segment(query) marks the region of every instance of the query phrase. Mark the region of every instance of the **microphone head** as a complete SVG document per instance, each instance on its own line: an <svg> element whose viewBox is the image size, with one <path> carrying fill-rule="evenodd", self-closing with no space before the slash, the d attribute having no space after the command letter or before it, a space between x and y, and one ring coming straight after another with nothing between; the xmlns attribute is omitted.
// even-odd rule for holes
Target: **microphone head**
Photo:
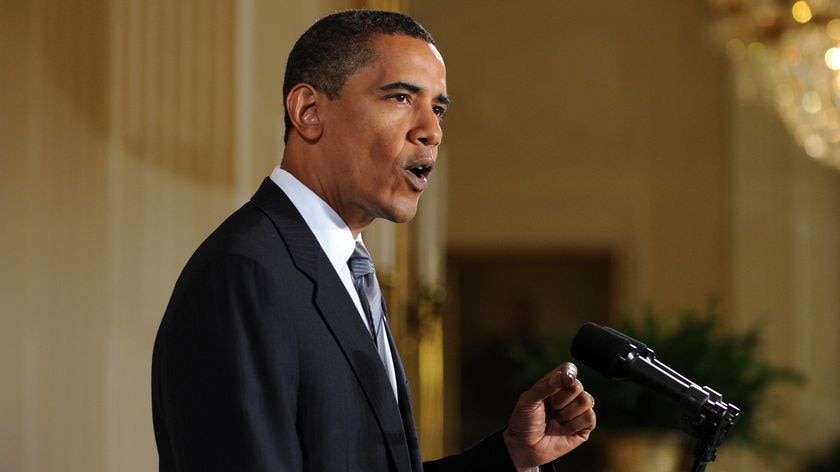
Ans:
<svg viewBox="0 0 840 472"><path fill-rule="evenodd" d="M621 366L619 362L621 358L634 349L631 338L623 335L618 331L589 322L583 325L573 339L571 346L571 354L577 360L601 374L611 379L621 378Z"/></svg>

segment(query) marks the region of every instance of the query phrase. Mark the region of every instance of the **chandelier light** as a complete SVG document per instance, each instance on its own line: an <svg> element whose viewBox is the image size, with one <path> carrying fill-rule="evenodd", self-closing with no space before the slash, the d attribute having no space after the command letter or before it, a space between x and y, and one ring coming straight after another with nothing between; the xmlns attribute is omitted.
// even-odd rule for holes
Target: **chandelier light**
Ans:
<svg viewBox="0 0 840 472"><path fill-rule="evenodd" d="M840 170L840 0L710 0L715 14L713 29L714 35L734 63L747 70L756 81L759 90L772 99L775 107L796 141L811 158Z"/></svg>

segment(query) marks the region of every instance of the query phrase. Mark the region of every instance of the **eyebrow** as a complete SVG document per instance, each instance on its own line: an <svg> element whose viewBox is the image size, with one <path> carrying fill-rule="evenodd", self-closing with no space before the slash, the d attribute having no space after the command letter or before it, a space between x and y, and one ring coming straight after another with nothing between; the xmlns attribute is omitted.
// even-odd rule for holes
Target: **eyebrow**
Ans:
<svg viewBox="0 0 840 472"><path fill-rule="evenodd" d="M403 82L394 82L380 87L380 90L384 91L399 90L406 90L412 93L419 93L422 89L422 88L414 84ZM445 94L441 94L436 97L437 101L446 106L450 105L451 101L449 97Z"/></svg>

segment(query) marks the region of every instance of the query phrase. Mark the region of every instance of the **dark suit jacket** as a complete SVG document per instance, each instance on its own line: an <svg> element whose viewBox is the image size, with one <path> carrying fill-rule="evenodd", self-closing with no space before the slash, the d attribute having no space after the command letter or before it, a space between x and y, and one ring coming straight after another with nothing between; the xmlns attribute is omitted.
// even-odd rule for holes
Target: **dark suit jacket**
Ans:
<svg viewBox="0 0 840 472"><path fill-rule="evenodd" d="M395 398L378 354L352 300L314 236L286 195L267 178L253 198L224 222L193 254L179 278L164 316L154 346L152 374L153 418L161 471L423 471L406 380L396 351L399 404ZM463 454L424 464L427 471L470 470L514 470L498 432Z"/></svg>

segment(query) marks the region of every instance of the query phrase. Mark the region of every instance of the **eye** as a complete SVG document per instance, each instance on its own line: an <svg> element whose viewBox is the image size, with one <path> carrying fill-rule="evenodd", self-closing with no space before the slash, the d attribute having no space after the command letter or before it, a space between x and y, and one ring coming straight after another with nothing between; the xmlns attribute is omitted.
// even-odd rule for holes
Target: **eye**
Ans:
<svg viewBox="0 0 840 472"><path fill-rule="evenodd" d="M409 95L407 94L396 94L391 97L391 98L400 103L404 103L409 101Z"/></svg>
<svg viewBox="0 0 840 472"><path fill-rule="evenodd" d="M433 111L437 117L438 116L441 120L443 118L446 113L447 109L445 107L436 105L432 107Z"/></svg>

